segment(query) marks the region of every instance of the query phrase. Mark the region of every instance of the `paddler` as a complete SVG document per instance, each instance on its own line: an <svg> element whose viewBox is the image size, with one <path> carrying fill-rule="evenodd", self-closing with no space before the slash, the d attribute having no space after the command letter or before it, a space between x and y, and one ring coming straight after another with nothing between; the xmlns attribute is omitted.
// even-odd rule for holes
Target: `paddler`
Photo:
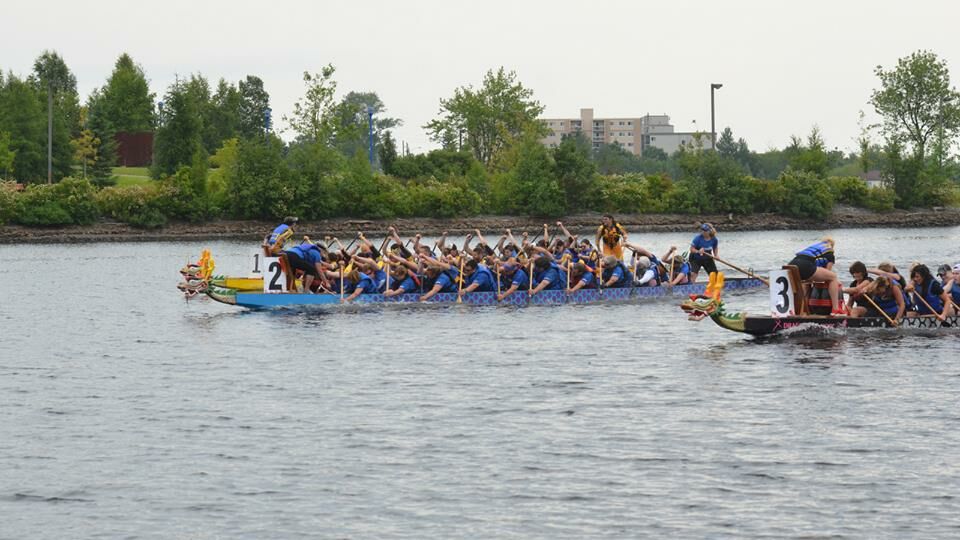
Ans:
<svg viewBox="0 0 960 540"><path fill-rule="evenodd" d="M270 256L276 256L282 253L284 244L294 233L293 226L298 223L298 218L293 216L289 216L284 218L283 222L275 228L269 236L265 237L263 245L265 255Z"/></svg>
<svg viewBox="0 0 960 540"><path fill-rule="evenodd" d="M501 278L503 282L508 287L497 298L498 302L508 297L519 290L527 290L529 286L529 276L524 268L520 265L515 257L510 257L501 267Z"/></svg>
<svg viewBox="0 0 960 540"><path fill-rule="evenodd" d="M286 256L290 271L295 273L298 270L302 271L304 275L301 292L308 293L312 293L312 286L314 279L322 279L321 277L325 272L323 265L323 255L320 245L309 242L305 242L301 244L285 250L283 252Z"/></svg>
<svg viewBox="0 0 960 540"><path fill-rule="evenodd" d="M873 280L867 273L867 269L864 263L860 261L856 261L849 267L849 272L853 278L853 280L848 287L843 288L843 293L850 296L847 302L847 309L852 313L853 308L858 306L866 308L871 307L862 297L863 292Z"/></svg>
<svg viewBox="0 0 960 540"><path fill-rule="evenodd" d="M835 243L833 239L825 236L818 242L796 253L793 259L787 264L798 267L801 281L805 283L816 282L826 282L831 300L831 316L844 316L848 314L840 301L840 296L842 285L836 273L830 269L836 263L834 249Z"/></svg>
<svg viewBox="0 0 960 540"><path fill-rule="evenodd" d="M599 247L602 239L603 256L610 255L615 256L618 260L623 260L623 246L627 240L627 232L614 218L611 214L606 214L602 217L601 224L597 229L596 238L596 243Z"/></svg>
<svg viewBox="0 0 960 540"><path fill-rule="evenodd" d="M464 281L462 293L477 292L491 292L496 290L496 279L492 271L486 265L478 263L476 259L470 259L464 263Z"/></svg>
<svg viewBox="0 0 960 540"><path fill-rule="evenodd" d="M566 286L566 274L557 263L553 261L551 257L541 255L534 258L534 288L530 290L530 295L532 296L544 290L563 290Z"/></svg>
<svg viewBox="0 0 960 540"><path fill-rule="evenodd" d="M603 264L602 281L604 289L613 288L621 288L630 287L633 282L633 275L623 262L612 255L604 256Z"/></svg>
<svg viewBox="0 0 960 540"><path fill-rule="evenodd" d="M941 322L953 314L950 296L938 281L934 279L928 267L922 263L912 268L910 272L911 283L907 286L906 291L914 294L916 300L912 304L913 310L909 312L907 316L935 315Z"/></svg>
<svg viewBox="0 0 960 540"><path fill-rule="evenodd" d="M956 264L951 268L949 264L944 264L939 267L938 272L942 287L948 292L955 307L960 305L960 264Z"/></svg>
<svg viewBox="0 0 960 540"><path fill-rule="evenodd" d="M860 305L854 306L851 310L851 317L881 317L885 314L898 324L904 315L906 306L903 294L900 287L892 284L889 278L880 276L871 282L867 282L864 288L858 290L870 300ZM882 314L877 308L883 312Z"/></svg>
<svg viewBox="0 0 960 540"><path fill-rule="evenodd" d="M420 302L425 302L437 294L443 292L457 292L458 286L459 271L456 267L445 262L428 257L422 257L423 260L426 265L426 277L432 283L431 288L420 297Z"/></svg>
<svg viewBox="0 0 960 540"><path fill-rule="evenodd" d="M701 268L705 269L709 274L717 272L716 264L714 260L714 256L718 256L718 241L716 229L709 223L704 223L699 226L700 232L693 239L689 250L690 278L691 283L696 281Z"/></svg>

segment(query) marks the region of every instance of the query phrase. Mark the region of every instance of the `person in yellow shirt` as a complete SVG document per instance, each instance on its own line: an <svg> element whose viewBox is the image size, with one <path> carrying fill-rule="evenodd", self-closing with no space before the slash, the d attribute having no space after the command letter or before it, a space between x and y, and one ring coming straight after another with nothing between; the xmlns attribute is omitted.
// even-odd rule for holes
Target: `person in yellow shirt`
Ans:
<svg viewBox="0 0 960 540"><path fill-rule="evenodd" d="M602 243L603 255L610 255L615 256L618 260L623 260L623 246L627 240L627 235L626 231L620 224L616 222L613 216L609 214L605 214L602 218L601 225L597 228L596 241L598 246Z"/></svg>

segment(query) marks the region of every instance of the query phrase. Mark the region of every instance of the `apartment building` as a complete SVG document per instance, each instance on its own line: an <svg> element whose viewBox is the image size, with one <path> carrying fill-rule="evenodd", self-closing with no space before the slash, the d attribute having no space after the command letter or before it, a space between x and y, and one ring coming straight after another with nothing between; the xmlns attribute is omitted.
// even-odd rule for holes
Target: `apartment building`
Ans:
<svg viewBox="0 0 960 540"><path fill-rule="evenodd" d="M647 115L640 117L606 118L595 118L593 108L580 109L580 118L546 118L541 120L550 131L541 141L546 147L557 147L565 135L580 131L590 140L594 149L603 145L616 143L636 156L641 156L646 147L657 147L669 155L675 152L683 145L696 145L698 136L704 147L709 145L710 135L706 133L686 132L676 132L668 115Z"/></svg>

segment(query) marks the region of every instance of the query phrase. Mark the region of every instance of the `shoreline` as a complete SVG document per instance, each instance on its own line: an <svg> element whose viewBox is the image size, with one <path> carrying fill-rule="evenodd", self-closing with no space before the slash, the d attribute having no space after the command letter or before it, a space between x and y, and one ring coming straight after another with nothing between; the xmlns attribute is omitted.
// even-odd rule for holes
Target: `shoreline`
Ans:
<svg viewBox="0 0 960 540"><path fill-rule="evenodd" d="M876 213L852 207L836 207L832 215L824 220L794 218L775 214L726 215L638 214L616 215L618 222L629 230L653 232L693 232L697 221L710 222L720 231L815 230L838 228L879 228L948 227L960 225L960 208L943 208L927 210L899 210L887 213ZM29 244L233 240L259 241L276 226L276 222L245 220L226 220L199 224L172 223L160 229L146 230L115 222L101 222L86 226L48 227L0 226L0 244ZM400 218L388 220L332 219L300 222L296 235L308 235L315 240L322 240L324 236L337 236L343 239L351 238L360 229L374 236L394 225L403 238L417 234L438 235L446 231L452 236L461 236L478 228L485 234L498 234L507 228L513 229L515 235L525 230L535 235L545 221L553 228L557 220L514 216L475 216L463 218ZM575 234L592 233L600 222L601 213L571 215L560 220Z"/></svg>

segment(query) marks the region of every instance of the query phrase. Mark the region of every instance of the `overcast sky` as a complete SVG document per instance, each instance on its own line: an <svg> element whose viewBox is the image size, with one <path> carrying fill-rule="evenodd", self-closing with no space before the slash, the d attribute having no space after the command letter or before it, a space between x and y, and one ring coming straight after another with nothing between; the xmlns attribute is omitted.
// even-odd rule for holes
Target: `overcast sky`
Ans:
<svg viewBox="0 0 960 540"><path fill-rule="evenodd" d="M791 134L806 135L814 123L820 126L829 148L854 149L859 110L873 113L866 101L877 84L874 66L892 67L897 59L919 49L930 49L947 61L956 82L960 80L960 2L946 1L717 1L487 1L470 3L451 1L193 1L135 2L114 0L83 2L56 0L49 2L4 1L0 49L0 69L26 76L44 48L58 51L76 75L82 99L105 82L118 55L126 50L145 69L153 90L160 97L178 74L202 73L214 83L220 76L234 82L249 74L261 76L270 95L276 123L302 93L302 72L334 63L340 96L351 90L378 92L390 114L405 123L395 134L416 152L433 147L421 126L437 115L440 98L449 97L457 86L480 83L486 70L503 66L516 71L521 82L534 91L549 117L577 117L581 107L592 107L596 117L667 113L679 130L710 129L709 83L718 82L725 86L717 92L717 130L726 125L758 151L786 145Z"/></svg>

